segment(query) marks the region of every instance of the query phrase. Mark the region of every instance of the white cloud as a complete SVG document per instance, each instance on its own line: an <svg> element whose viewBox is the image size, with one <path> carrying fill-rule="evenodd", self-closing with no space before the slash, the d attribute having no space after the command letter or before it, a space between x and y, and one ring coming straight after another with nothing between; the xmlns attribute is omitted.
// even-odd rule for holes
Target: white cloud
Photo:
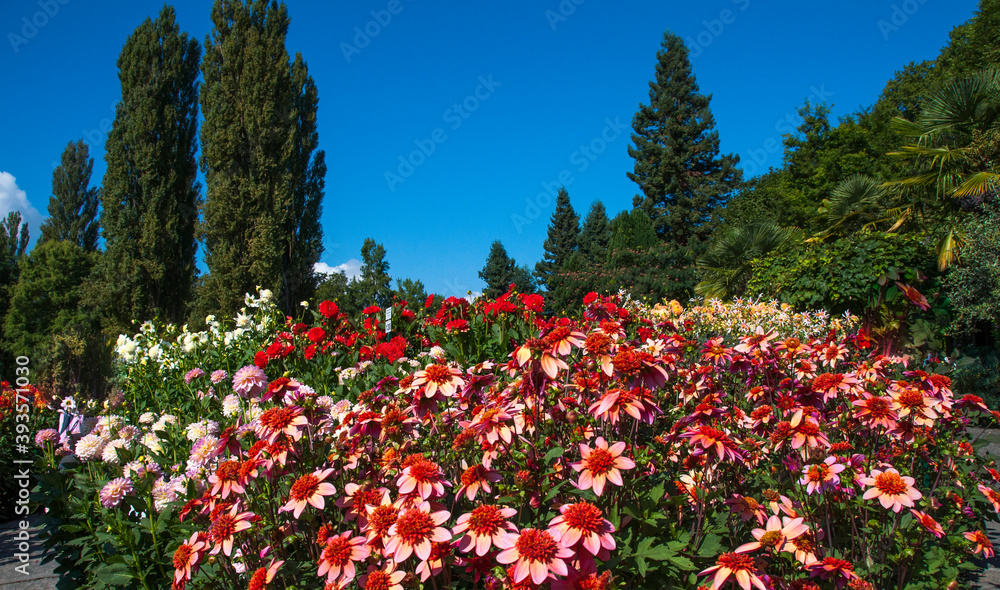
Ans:
<svg viewBox="0 0 1000 590"><path fill-rule="evenodd" d="M471 303L474 303L477 299L483 296L483 292L479 291L473 291L463 297Z"/></svg>
<svg viewBox="0 0 1000 590"><path fill-rule="evenodd" d="M0 171L0 219L5 219L11 211L21 211L22 220L27 221L29 225L29 233L33 241L39 234L39 227L44 218L31 204L27 199L25 191L19 188L16 183L16 178L8 172Z"/></svg>
<svg viewBox="0 0 1000 590"><path fill-rule="evenodd" d="M360 278L361 261L352 258L346 262L336 266L331 266L323 262L319 262L314 265L315 272L328 275L343 272L349 280L355 280Z"/></svg>

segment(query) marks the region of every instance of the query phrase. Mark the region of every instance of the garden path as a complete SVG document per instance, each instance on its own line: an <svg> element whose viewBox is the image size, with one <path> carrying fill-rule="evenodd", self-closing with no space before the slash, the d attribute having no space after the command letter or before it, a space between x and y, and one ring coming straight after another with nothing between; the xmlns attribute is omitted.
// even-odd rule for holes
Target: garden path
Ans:
<svg viewBox="0 0 1000 590"><path fill-rule="evenodd" d="M40 564L43 556L42 545L35 527L37 519L30 520L32 526L29 530L30 560L27 565L27 575L16 570L17 567L23 565L15 555L19 552L18 527L19 520L11 521L0 525L0 590L54 590L58 577L54 572L55 562Z"/></svg>

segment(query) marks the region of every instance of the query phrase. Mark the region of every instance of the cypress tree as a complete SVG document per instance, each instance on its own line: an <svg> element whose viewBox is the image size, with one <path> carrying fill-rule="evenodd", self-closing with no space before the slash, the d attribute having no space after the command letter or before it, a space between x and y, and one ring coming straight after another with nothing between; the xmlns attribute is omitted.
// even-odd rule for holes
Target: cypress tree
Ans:
<svg viewBox="0 0 1000 590"><path fill-rule="evenodd" d="M53 171L52 192L48 206L49 218L41 224L39 244L49 241L68 241L77 245L87 252L96 252L99 227L97 217L100 192L98 188L89 186L93 167L93 160L89 155L88 146L81 140L67 144L61 158L61 164Z"/></svg>
<svg viewBox="0 0 1000 590"><path fill-rule="evenodd" d="M286 5L262 0L215 0L212 11L213 31L206 39L201 100L203 115L201 164L208 184L202 229L209 271L203 294L210 299L209 309L230 314L242 304L244 294L259 285L274 289L288 314L299 301L311 298L317 281L312 269L322 253L321 207L325 172L324 152L317 151L316 112L318 100L315 86L300 55L291 62L285 44L289 21Z"/></svg>
<svg viewBox="0 0 1000 590"><path fill-rule="evenodd" d="M29 240L28 223L23 221L19 211L11 211L6 218L0 221L0 326L7 314L12 291L18 280L21 260L24 258ZM6 352L5 347L0 346L0 372L4 379L12 379L13 375L8 369L13 366L14 357Z"/></svg>
<svg viewBox="0 0 1000 590"><path fill-rule="evenodd" d="M518 266L515 260L510 257L500 241L494 241L484 267L478 274L486 284L483 294L485 297L494 299L504 294L511 283L515 284L518 291L524 293L530 293L536 289L530 272L526 266Z"/></svg>
<svg viewBox="0 0 1000 590"><path fill-rule="evenodd" d="M117 61L122 95L105 147L107 167L103 182L102 221L106 250L95 273L95 296L119 326L133 319L141 321L156 317L182 324L193 291L196 247L195 230L200 201L195 153L197 145L199 43L178 29L173 8L165 5L155 21L147 18L128 38Z"/></svg>
<svg viewBox="0 0 1000 590"><path fill-rule="evenodd" d="M361 249L362 259L362 265L360 269L360 279L355 283L357 302L362 308L371 305L377 305L383 308L391 305L393 294L391 288L391 278L389 274L389 263L385 260L387 252L383 245L377 243L371 238L366 238Z"/></svg>
<svg viewBox="0 0 1000 590"><path fill-rule="evenodd" d="M544 285L547 291L551 292L556 289L554 279L559 270L576 250L579 231L579 218L571 205L568 193L562 186L557 193L556 207L549 224L547 238L544 243L544 258L535 265L535 273L540 285Z"/></svg>
<svg viewBox="0 0 1000 590"><path fill-rule="evenodd" d="M627 176L639 185L644 195L635 197L634 205L642 208L652 220L657 234L671 249L683 248L694 242L704 242L713 230L715 210L726 202L741 181L741 173L736 167L739 158L733 154L720 155L718 132L714 130L714 119L709 108L710 96L701 95L690 64L688 50L679 36L667 32L658 53L654 80L649 83L649 105L641 105L633 120L632 141L635 147L629 147L629 153L635 160L634 171Z"/></svg>
<svg viewBox="0 0 1000 590"><path fill-rule="evenodd" d="M606 260L611 235L610 222L607 216L605 207L601 201L597 201L592 204L585 220L577 241L579 251L583 257L582 262L593 264L603 264Z"/></svg>

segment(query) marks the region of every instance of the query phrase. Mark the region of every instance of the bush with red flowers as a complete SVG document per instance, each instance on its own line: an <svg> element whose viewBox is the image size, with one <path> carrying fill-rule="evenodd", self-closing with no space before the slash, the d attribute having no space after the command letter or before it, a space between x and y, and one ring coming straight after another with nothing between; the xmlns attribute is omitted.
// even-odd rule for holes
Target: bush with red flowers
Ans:
<svg viewBox="0 0 1000 590"><path fill-rule="evenodd" d="M623 297L588 296L579 318L545 317L540 296L509 292L497 300L430 302L423 315L387 335L382 309L351 319L326 303L301 327L275 315L263 294L236 324L212 326L191 349L166 326L118 340L125 404L79 422L66 441L41 440L46 456L38 499L50 508L46 529L64 575L84 587L201 588L451 588L656 589L951 588L963 584L973 557L994 554L983 525L1000 511L1000 472L975 454L978 443L965 428L971 416L995 416L973 392L953 392L946 365L912 365L910 358L880 356L856 327L856 319L804 314L757 301L684 308L675 302L650 308Z"/></svg>

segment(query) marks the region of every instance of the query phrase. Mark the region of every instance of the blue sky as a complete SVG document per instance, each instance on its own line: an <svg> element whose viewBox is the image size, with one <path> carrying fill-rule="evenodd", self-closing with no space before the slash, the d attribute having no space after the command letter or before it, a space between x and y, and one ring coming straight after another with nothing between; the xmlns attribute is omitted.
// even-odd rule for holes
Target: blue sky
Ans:
<svg viewBox="0 0 1000 590"><path fill-rule="evenodd" d="M493 241L499 238L517 262L532 267L540 258L557 187L565 183L576 212L583 217L594 200L603 200L611 216L629 207L639 188L625 177L634 164L627 154L632 115L646 101L662 36L667 29L686 39L701 92L713 96L711 104L723 151L740 154L744 170L751 176L781 163L780 141L805 99L830 102L837 117L871 105L893 73L912 61L935 58L952 28L970 19L978 3L972 0L813 1L715 0L700 2L561 0L470 2L411 0L353 0L349 2L287 1L291 21L288 51L302 53L318 86L320 147L327 152L328 171L323 216L325 251L321 261L330 268L358 261L363 240L369 236L386 246L392 276L422 279L429 291L453 296L483 289L478 275ZM4 134L0 147L0 215L17 208L29 218L33 240L51 195L51 173L68 141L84 138L95 157L95 185L104 173L103 144L120 92L115 61L126 38L147 16L155 17L163 4L151 1L5 0L0 5L0 62L5 81L0 100ZM211 26L209 0L176 1L179 25L202 43Z"/></svg>

